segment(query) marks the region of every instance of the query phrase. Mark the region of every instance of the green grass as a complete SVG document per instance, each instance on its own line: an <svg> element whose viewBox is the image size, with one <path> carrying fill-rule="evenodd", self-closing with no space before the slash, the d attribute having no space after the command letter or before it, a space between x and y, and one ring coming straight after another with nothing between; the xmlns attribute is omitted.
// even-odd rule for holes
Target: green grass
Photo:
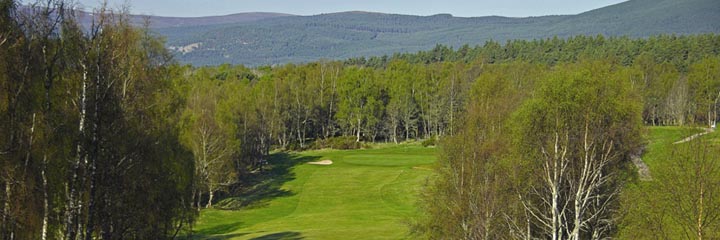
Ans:
<svg viewBox="0 0 720 240"><path fill-rule="evenodd" d="M648 227L658 227L655 223L646 226L647 214L653 214L659 216L665 216L662 220L666 228L663 231L670 236L671 239L678 239L683 237L680 228L671 222L669 214L672 214L661 209L664 203L655 198L665 190L659 188L658 181L668 178L662 174L667 174L672 168L675 160L673 157L673 151L684 144L688 143L672 144L696 133L704 132L702 128L687 127L648 127L646 133L647 144L642 159L649 167L651 176L655 179L647 182L641 181L632 182L625 186L622 194L623 202L626 213L624 222L620 226L618 239L651 239L647 232L657 231L657 229L648 229ZM707 140L717 146L720 142L720 132L716 131L702 136L692 141L697 141L701 139Z"/></svg>
<svg viewBox="0 0 720 240"><path fill-rule="evenodd" d="M694 134L702 132L703 130L699 128L684 127L666 126L660 127L647 127L647 136L644 138L647 139L647 144L642 159L647 164L651 171L651 173L658 168L662 167L666 160L671 154L673 143L683 139ZM707 137L710 135L706 135L702 137Z"/></svg>
<svg viewBox="0 0 720 240"><path fill-rule="evenodd" d="M348 151L326 150L309 151L295 154L276 153L270 161L288 169L284 174L277 189L272 191L262 191L274 193L262 199L257 199L248 207L237 210L203 210L195 226L195 237L201 239L354 239L399 239L407 237L407 226L405 221L416 213L415 200L424 180L432 173L426 166L435 162L436 148L426 148L416 145L403 145L395 147L382 146L375 149L353 150ZM334 163L328 166L310 165L303 163L331 159Z"/></svg>
<svg viewBox="0 0 720 240"><path fill-rule="evenodd" d="M663 127L647 127L647 136L644 138L647 139L647 144L642 159L649 166L652 175L653 169L656 172L666 167L674 148L687 143L683 143L676 145L673 143L697 133L704 132L704 129L695 127L685 127L665 126ZM720 131L716 131L702 136L696 140L702 139L713 145L720 145Z"/></svg>

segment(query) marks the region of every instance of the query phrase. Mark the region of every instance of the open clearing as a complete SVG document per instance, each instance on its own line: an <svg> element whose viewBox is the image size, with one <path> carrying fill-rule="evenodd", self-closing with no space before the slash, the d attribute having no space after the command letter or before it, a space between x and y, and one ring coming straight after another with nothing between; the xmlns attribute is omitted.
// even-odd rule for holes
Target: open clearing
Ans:
<svg viewBox="0 0 720 240"><path fill-rule="evenodd" d="M252 205L236 211L224 210L204 210L196 224L195 237L201 239L396 239L407 238L408 227L405 221L415 214L417 194L426 178L432 173L430 169L436 158L436 148L425 148L415 145L402 145L387 148L343 151L331 150L308 151L297 154L275 154L270 163L280 162L289 163L285 181L279 187L278 191ZM331 160L333 165L311 165L305 163L322 161Z"/></svg>

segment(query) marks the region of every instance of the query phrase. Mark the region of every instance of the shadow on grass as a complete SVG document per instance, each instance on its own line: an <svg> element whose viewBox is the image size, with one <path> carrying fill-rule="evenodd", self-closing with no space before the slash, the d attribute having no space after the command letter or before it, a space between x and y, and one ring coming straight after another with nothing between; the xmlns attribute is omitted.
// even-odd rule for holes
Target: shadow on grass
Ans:
<svg viewBox="0 0 720 240"><path fill-rule="evenodd" d="M237 223L223 224L212 227L206 228L199 231L195 232L191 235L184 235L179 237L178 239L188 240L203 239L213 239L220 240L237 238L248 234L250 233L229 233L242 228L242 222L235 222Z"/></svg>
<svg viewBox="0 0 720 240"><path fill-rule="evenodd" d="M252 240L299 240L304 239L299 232L293 232L287 231L286 232L274 233L250 239Z"/></svg>
<svg viewBox="0 0 720 240"><path fill-rule="evenodd" d="M250 233L231 233L233 234L215 235L207 235L197 234L193 235L190 239L194 239L213 240L221 240L232 239L240 237L248 234Z"/></svg>
<svg viewBox="0 0 720 240"><path fill-rule="evenodd" d="M243 223L241 222L234 222L236 223L223 224L207 228L205 228L199 231L193 235L198 236L202 239L206 239L202 237L205 236L213 236L216 234L220 234L232 232L241 228Z"/></svg>
<svg viewBox="0 0 720 240"><path fill-rule="evenodd" d="M287 182L295 179L295 174L291 171L295 166L319 159L319 156L301 156L282 152L269 155L268 164L262 171L247 174L239 181L240 185L235 185L229 195L221 196L221 200L215 204L215 208L230 210L235 210L243 208L256 208L266 206L270 200L280 197L293 196L293 192L281 189L282 185Z"/></svg>

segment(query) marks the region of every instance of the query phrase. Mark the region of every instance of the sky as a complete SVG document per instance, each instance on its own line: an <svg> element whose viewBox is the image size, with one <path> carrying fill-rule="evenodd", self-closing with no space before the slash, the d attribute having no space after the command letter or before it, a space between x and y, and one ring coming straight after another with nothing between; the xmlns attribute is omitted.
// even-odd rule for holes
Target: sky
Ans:
<svg viewBox="0 0 720 240"><path fill-rule="evenodd" d="M314 15L318 14L348 11L362 11L418 15L424 16L442 13L448 13L455 16L466 17L498 15L499 16L518 17L537 16L563 14L576 14L625 1L626 0L108 0L109 7L119 7L125 4L129 4L131 13L161 16L191 17L224 15L245 12L274 12L301 15ZM100 5L101 0L77 0L87 11Z"/></svg>

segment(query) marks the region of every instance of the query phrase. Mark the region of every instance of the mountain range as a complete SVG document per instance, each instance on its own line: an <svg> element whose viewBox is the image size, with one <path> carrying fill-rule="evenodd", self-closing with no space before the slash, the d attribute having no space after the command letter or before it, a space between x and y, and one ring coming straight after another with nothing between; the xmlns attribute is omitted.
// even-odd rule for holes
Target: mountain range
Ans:
<svg viewBox="0 0 720 240"><path fill-rule="evenodd" d="M138 24L149 18L153 31L165 37L167 46L180 62L196 65L241 64L252 66L304 62L322 59L344 59L353 57L387 55L400 52L413 52L430 49L439 44L455 47L479 44L492 40L502 43L512 39L538 39L556 37L563 38L578 35L592 35L642 37L660 34L673 34L682 35L720 32L720 0L631 0L621 3L574 15L560 15L518 18L496 16L478 17L457 17L447 14L419 16L364 12L346 12L304 16L275 13L243 13L224 16L185 18L174 17L130 16Z"/></svg>

